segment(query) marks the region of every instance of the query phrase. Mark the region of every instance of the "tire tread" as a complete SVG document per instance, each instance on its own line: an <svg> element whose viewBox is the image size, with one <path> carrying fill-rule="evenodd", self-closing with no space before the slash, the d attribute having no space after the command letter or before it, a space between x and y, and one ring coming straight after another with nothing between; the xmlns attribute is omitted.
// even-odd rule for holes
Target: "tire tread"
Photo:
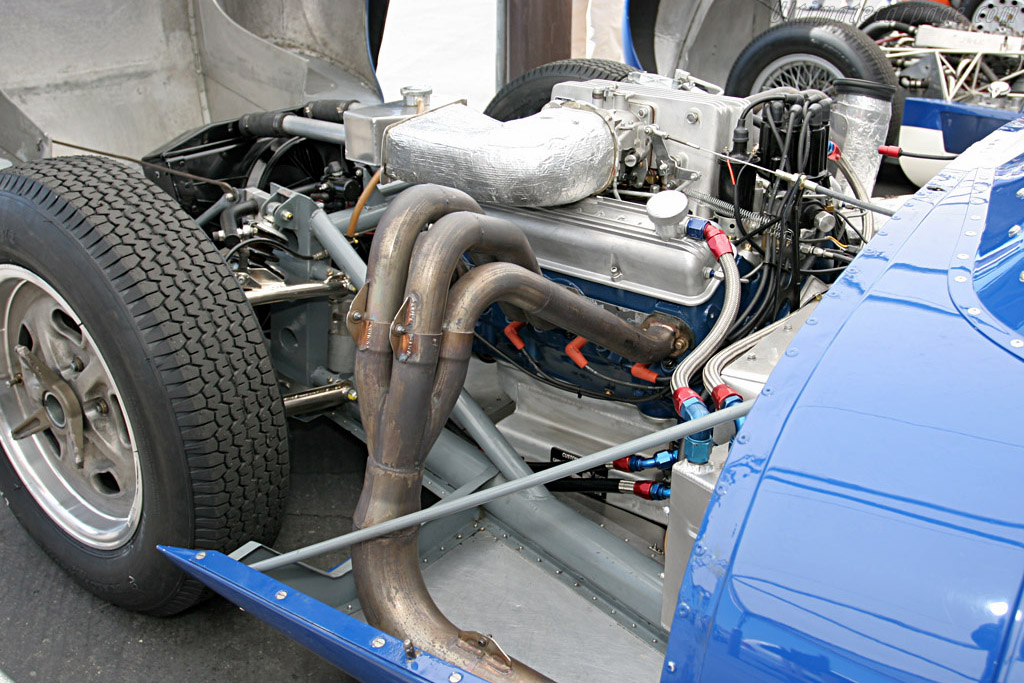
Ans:
<svg viewBox="0 0 1024 683"><path fill-rule="evenodd" d="M133 321L138 341L144 345L161 382L182 439L180 447L187 460L193 494L189 512L194 517L194 548L230 552L250 540L271 543L280 527L288 485L288 439L283 404L259 324L243 292L214 245L169 196L128 166L99 157L63 157L24 164L0 172L0 191L21 196L46 211L78 240L117 294ZM167 616L193 605L204 593L201 583L184 577L177 593L150 611ZM81 582L88 582L72 568L65 566Z"/></svg>

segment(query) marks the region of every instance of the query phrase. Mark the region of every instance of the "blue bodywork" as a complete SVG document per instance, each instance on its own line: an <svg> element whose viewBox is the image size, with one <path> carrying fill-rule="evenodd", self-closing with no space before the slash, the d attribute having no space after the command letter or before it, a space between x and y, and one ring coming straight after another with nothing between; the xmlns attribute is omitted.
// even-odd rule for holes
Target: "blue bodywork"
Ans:
<svg viewBox="0 0 1024 683"><path fill-rule="evenodd" d="M906 97L901 125L942 131L944 151L950 154L960 154L973 144L982 139L1008 122L1017 118L1019 114L1010 111L989 107L932 99ZM939 153L939 150L930 150L931 153Z"/></svg>
<svg viewBox="0 0 1024 683"><path fill-rule="evenodd" d="M1017 421L1024 378L1024 246L1018 225L1024 218L1024 133L1019 121L988 138L917 193L847 269L786 351L738 436L697 538L677 605L662 681L777 680L1024 680L1024 669L1012 666L1021 656L1021 595L1024 572L1024 511L1019 490L1024 479L1024 432Z"/></svg>

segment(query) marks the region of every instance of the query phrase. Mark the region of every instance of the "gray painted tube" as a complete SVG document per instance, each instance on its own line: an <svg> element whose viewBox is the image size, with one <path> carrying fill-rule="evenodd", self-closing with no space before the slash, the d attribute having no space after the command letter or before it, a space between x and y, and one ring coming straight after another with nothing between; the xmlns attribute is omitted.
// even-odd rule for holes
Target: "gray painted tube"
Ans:
<svg viewBox="0 0 1024 683"><path fill-rule="evenodd" d="M381 204L377 205L364 207L358 218L356 230L357 234L367 231L377 226L382 216L388 208L389 204ZM353 210L351 208L328 214L331 220L339 230L343 232L347 229Z"/></svg>
<svg viewBox="0 0 1024 683"><path fill-rule="evenodd" d="M324 142L340 144L344 144L346 140L345 128L343 124L289 115L282 119L281 128L284 132L290 135L303 137Z"/></svg>
<svg viewBox="0 0 1024 683"><path fill-rule="evenodd" d="M729 422L747 414L754 402L745 402L691 421L682 423L606 449L584 457L453 500L441 502L429 508L274 557L251 565L254 569L265 571L308 559L416 525L421 524L458 512L489 503L501 497L541 485L606 464L621 457L661 445Z"/></svg>
<svg viewBox="0 0 1024 683"><path fill-rule="evenodd" d="M218 217L222 211L234 202L234 199L226 195L222 195L220 198L196 219L196 223L202 227L212 220Z"/></svg>
<svg viewBox="0 0 1024 683"><path fill-rule="evenodd" d="M479 405L464 389L454 406L451 417L473 438L490 460L507 479L517 479L531 475L532 471L515 449L512 447ZM528 492L531 497L548 497L547 491L540 489L535 489Z"/></svg>
<svg viewBox="0 0 1024 683"><path fill-rule="evenodd" d="M549 556L553 562L568 574L585 580L587 589L614 603L633 620L640 620L655 628L659 628L663 589L662 566L641 549L631 545L549 493L542 486L493 500L483 505L487 514L537 552ZM428 461L431 471L444 479L463 477L483 460L478 451L450 432L443 432L438 441L439 452ZM529 492L544 491L544 497L530 497ZM499 476L490 485L499 485L505 480Z"/></svg>
<svg viewBox="0 0 1024 683"><path fill-rule="evenodd" d="M363 287L366 281L367 265L359 255L349 243L338 227L334 225L327 214L322 209L314 212L310 219L311 228L314 235L327 251L333 260L349 278L352 283L357 289Z"/></svg>

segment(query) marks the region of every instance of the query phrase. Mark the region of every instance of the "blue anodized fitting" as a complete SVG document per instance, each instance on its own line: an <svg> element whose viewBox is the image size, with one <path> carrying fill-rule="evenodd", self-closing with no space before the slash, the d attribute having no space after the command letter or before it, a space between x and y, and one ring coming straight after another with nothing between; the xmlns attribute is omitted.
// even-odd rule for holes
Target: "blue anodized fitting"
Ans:
<svg viewBox="0 0 1024 683"><path fill-rule="evenodd" d="M742 403L743 401L742 397L734 394L732 394L725 397L722 401L720 408L721 409ZM745 422L745 416L740 416L734 420L737 434Z"/></svg>
<svg viewBox="0 0 1024 683"><path fill-rule="evenodd" d="M704 464L709 461L713 443L712 430L708 429L686 437L684 441L683 456L688 462L696 464ZM684 400L678 412L685 422L709 415L709 411L700 398L695 396Z"/></svg>
<svg viewBox="0 0 1024 683"><path fill-rule="evenodd" d="M675 449L659 451L653 457L645 457L637 455L630 456L628 460L628 469L632 472L636 472L648 469L653 469L666 470L671 468L678 459L678 453Z"/></svg>

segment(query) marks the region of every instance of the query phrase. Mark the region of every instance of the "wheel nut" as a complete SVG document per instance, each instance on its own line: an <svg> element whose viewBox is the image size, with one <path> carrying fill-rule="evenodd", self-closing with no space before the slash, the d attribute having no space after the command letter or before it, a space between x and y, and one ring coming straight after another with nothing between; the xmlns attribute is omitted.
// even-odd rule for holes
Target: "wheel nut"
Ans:
<svg viewBox="0 0 1024 683"><path fill-rule="evenodd" d="M99 416L106 415L109 413L109 405L102 397L89 403L85 408L86 413L92 420Z"/></svg>
<svg viewBox="0 0 1024 683"><path fill-rule="evenodd" d="M69 371L77 373L82 371L84 368L84 363L79 357L74 357L70 363L69 367Z"/></svg>

